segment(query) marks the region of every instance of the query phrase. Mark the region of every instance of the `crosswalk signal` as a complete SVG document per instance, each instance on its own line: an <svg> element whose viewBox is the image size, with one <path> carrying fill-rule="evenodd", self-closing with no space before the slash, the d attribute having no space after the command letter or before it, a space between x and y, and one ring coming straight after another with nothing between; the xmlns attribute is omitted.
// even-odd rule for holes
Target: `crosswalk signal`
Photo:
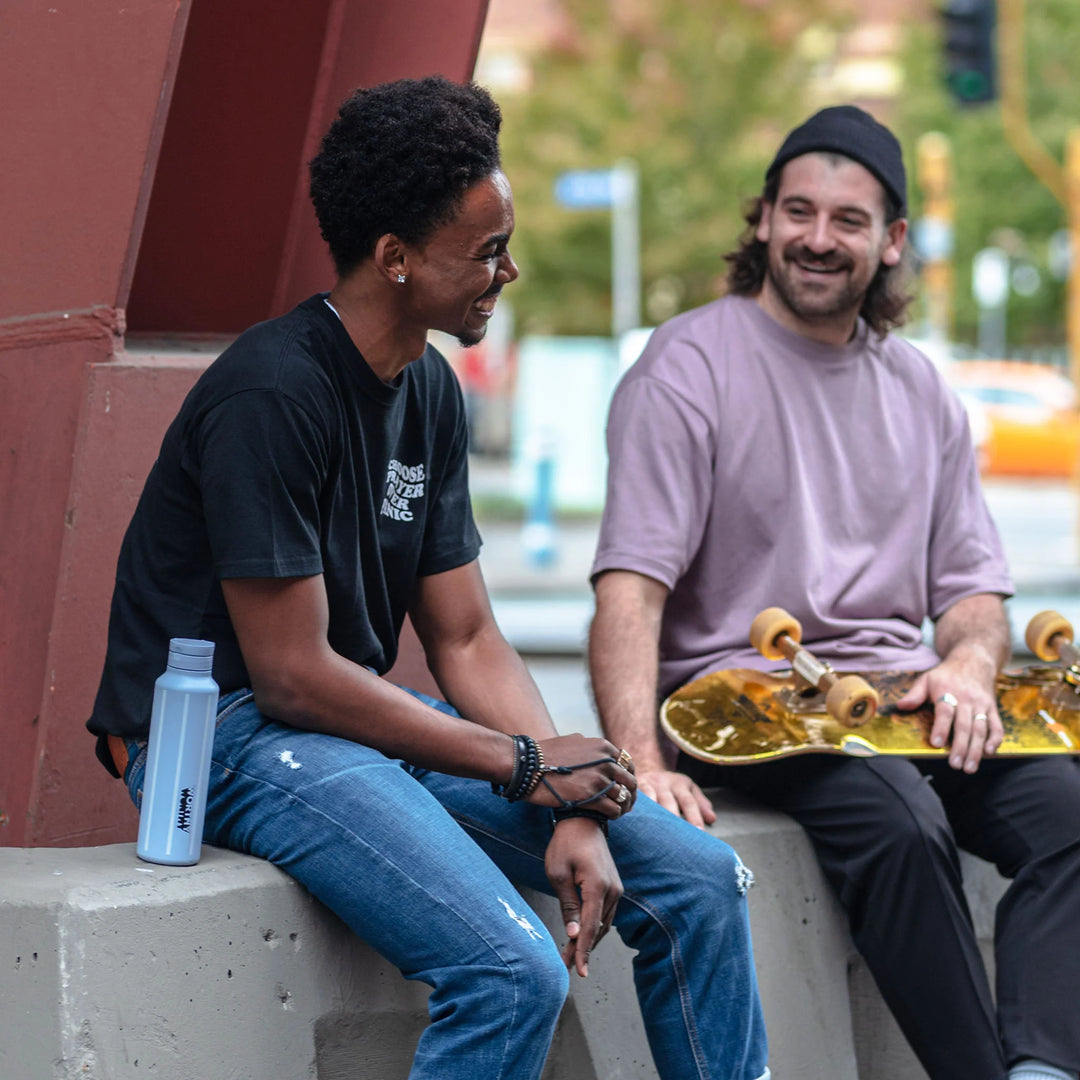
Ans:
<svg viewBox="0 0 1080 1080"><path fill-rule="evenodd" d="M946 81L953 98L961 105L971 105L994 101L997 92L995 44L996 0L946 0L941 10L944 21Z"/></svg>

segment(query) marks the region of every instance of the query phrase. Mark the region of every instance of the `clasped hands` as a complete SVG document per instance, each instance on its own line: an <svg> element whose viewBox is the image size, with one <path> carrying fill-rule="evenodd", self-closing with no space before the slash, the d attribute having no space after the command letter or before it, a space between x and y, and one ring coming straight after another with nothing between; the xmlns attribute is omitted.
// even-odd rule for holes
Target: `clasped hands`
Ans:
<svg viewBox="0 0 1080 1080"><path fill-rule="evenodd" d="M623 888L605 838L596 822L580 817L570 817L556 825L545 855L545 872L558 899L568 939L560 952L566 965L583 977L588 974L588 962L591 951L610 929ZM614 820L631 809L636 798L637 786L631 756L606 740L576 734L540 740L545 766L543 781L526 797L529 803L563 810L569 804Z"/></svg>

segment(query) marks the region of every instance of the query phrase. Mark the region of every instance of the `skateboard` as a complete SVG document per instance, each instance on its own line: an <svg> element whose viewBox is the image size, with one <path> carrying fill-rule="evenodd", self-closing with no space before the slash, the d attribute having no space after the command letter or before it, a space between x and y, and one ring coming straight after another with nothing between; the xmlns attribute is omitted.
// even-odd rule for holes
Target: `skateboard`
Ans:
<svg viewBox="0 0 1080 1080"><path fill-rule="evenodd" d="M946 758L950 747L935 748L928 742L934 716L932 703L911 711L898 711L896 704L917 677L917 673L895 671L838 674L800 645L800 623L782 609L771 608L758 615L751 628L751 644L769 660L788 659L792 669L771 674L748 669L721 670L692 681L668 697L661 706L660 722L663 730L681 750L700 760L722 764L752 764L803 753L834 753L865 757L881 755L928 758ZM1042 662L997 676L997 703L1006 736L995 756L1030 756L1080 752L1080 649L1074 644L1071 623L1054 611L1044 611L1031 620L1024 636L1030 651Z"/></svg>

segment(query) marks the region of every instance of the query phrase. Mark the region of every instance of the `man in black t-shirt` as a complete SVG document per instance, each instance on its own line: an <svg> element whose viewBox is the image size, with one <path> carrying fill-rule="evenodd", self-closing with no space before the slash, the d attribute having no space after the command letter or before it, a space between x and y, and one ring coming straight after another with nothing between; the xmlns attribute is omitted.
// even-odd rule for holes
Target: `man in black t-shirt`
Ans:
<svg viewBox="0 0 1080 1080"><path fill-rule="evenodd" d="M667 1080L692 1076L745 1080L769 1075L744 900L749 873L727 845L636 796L631 757L604 739L557 735L528 671L495 626L477 562L479 540L468 499L466 424L460 391L446 361L426 343L429 328L453 333L466 345L481 341L501 289L519 274L508 250L514 207L498 155L499 110L484 90L432 78L359 90L345 102L311 165L313 201L339 275L333 290L243 334L202 376L167 433L120 552L104 674L89 726L103 762L141 800L153 683L174 636L215 641L214 674L221 692L206 816L206 841L264 857L290 873L408 976L431 984L431 1024L419 1041L411 1078L539 1078L567 985L567 966L586 976L590 950L612 923L636 951L636 982L658 1071ZM448 705L380 679L394 662L399 631L408 612ZM558 895L569 939L561 953L510 880Z"/></svg>

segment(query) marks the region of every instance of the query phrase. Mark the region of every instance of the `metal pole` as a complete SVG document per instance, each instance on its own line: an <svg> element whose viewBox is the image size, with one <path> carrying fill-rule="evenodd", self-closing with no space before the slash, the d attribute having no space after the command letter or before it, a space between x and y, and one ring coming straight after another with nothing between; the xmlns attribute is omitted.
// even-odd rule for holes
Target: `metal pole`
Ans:
<svg viewBox="0 0 1080 1080"><path fill-rule="evenodd" d="M634 161L624 160L617 163L612 170L612 335L617 340L626 332L641 325L640 300L640 252L638 167Z"/></svg>
<svg viewBox="0 0 1080 1080"><path fill-rule="evenodd" d="M917 176L923 195L923 218L918 224L924 248L923 280L928 335L932 340L944 342L951 338L953 293L953 217L951 146L947 136L937 132L929 132L920 137L917 146Z"/></svg>
<svg viewBox="0 0 1080 1080"><path fill-rule="evenodd" d="M986 247L975 254L972 265L972 289L979 309L978 332L978 347L985 356L1003 358L1006 354L1006 308L1009 292L1010 266L1008 254L998 247Z"/></svg>
<svg viewBox="0 0 1080 1080"><path fill-rule="evenodd" d="M1066 201L1065 184L1062 168L1038 141L1028 123L1024 26L1025 0L998 0L998 35L1000 82L1002 91L1001 110L1004 133L1018 155L1046 188L1064 205Z"/></svg>
<svg viewBox="0 0 1080 1080"><path fill-rule="evenodd" d="M978 306L978 350L986 357L1001 358L1006 356L1006 310L1004 306L996 307Z"/></svg>
<svg viewBox="0 0 1080 1080"><path fill-rule="evenodd" d="M1070 373L1075 386L1080 387L1080 128L1074 128L1068 133L1065 150L1065 172L1067 222L1070 241L1070 254L1067 293L1066 324L1069 353Z"/></svg>

